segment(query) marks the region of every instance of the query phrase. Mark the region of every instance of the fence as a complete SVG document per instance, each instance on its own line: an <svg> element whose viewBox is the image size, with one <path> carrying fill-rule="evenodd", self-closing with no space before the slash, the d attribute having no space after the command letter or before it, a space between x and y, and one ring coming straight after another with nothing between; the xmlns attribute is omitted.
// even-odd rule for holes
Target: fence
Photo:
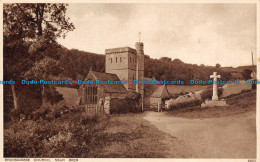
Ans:
<svg viewBox="0 0 260 162"><path fill-rule="evenodd" d="M84 112L88 115L92 116L93 115L104 114L104 106L99 106L96 104L89 104L85 105L81 105L79 108L80 110Z"/></svg>

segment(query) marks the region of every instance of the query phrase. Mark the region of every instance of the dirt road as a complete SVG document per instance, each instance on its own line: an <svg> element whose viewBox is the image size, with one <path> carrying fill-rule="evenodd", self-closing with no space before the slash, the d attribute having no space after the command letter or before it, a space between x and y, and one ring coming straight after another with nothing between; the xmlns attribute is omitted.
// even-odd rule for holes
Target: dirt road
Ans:
<svg viewBox="0 0 260 162"><path fill-rule="evenodd" d="M148 120L160 130L180 139L190 150L187 150L192 157L189 158L244 158L248 159L252 158L256 158L256 131L255 112L250 112L242 114L227 117L219 118L195 119L190 119L170 116L167 112L146 112L144 119ZM174 147L173 145L168 147Z"/></svg>

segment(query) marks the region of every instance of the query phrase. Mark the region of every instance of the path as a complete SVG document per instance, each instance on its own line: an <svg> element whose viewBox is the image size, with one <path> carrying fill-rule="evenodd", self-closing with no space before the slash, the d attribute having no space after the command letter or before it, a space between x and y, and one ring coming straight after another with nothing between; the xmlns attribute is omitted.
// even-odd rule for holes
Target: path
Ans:
<svg viewBox="0 0 260 162"><path fill-rule="evenodd" d="M170 116L167 112L146 112L144 119L148 120L153 124L160 130L165 132L179 139L184 142L186 146L191 149L188 152L192 154L190 158L244 158L248 159L256 157L256 133L255 112L250 112L242 114L227 117L219 118L195 119L190 119ZM174 147L173 145L168 147Z"/></svg>

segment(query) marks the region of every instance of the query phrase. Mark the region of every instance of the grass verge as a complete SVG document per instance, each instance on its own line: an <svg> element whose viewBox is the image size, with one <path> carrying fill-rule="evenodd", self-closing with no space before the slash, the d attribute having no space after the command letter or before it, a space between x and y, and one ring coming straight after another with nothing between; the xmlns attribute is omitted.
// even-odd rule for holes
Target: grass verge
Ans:
<svg viewBox="0 0 260 162"><path fill-rule="evenodd" d="M256 111L256 89L252 91L243 93L231 96L227 98L226 99L229 106L219 107L206 108L202 108L199 106L175 109L176 110L169 111L168 115L179 117L192 118L215 118L227 116L230 116L243 113L250 111Z"/></svg>
<svg viewBox="0 0 260 162"><path fill-rule="evenodd" d="M177 139L166 134L160 131L154 126L142 118L142 114L127 114L93 117L89 117L79 112L73 112L51 121L44 120L38 121L29 120L16 123L10 123L4 130L4 157L22 157L67 158L151 158L174 157L186 157L180 150L185 148L181 142Z"/></svg>

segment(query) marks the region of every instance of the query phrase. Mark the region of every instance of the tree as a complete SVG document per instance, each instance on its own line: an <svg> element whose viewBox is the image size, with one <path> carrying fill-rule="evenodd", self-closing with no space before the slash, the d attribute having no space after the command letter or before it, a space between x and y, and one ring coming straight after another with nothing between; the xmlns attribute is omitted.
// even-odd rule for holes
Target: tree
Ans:
<svg viewBox="0 0 260 162"><path fill-rule="evenodd" d="M68 31L72 31L75 28L73 24L69 22L69 18L66 18L65 13L66 15L66 7L69 5L63 4L53 4L35 3L31 4L27 3L17 4L19 3L13 4L5 4L3 8L4 10L4 35L5 40L9 40L9 44L22 41L31 41L35 42L40 36L45 35L46 38L48 38L48 41L55 41L57 37L65 36Z"/></svg>
<svg viewBox="0 0 260 162"><path fill-rule="evenodd" d="M218 62L216 65L216 68L220 68L221 66Z"/></svg>
<svg viewBox="0 0 260 162"><path fill-rule="evenodd" d="M167 62L168 63L172 61L172 59L168 57L162 57L158 60L164 61L162 62Z"/></svg>
<svg viewBox="0 0 260 162"><path fill-rule="evenodd" d="M242 73L243 78L246 80L251 79L251 75L252 71L251 69L244 69Z"/></svg>
<svg viewBox="0 0 260 162"><path fill-rule="evenodd" d="M58 51L59 46L56 40L59 36L65 38L67 32L75 29L74 25L68 21L70 19L66 17L67 4L26 3L6 3L3 7L4 54L5 66L5 76L14 80L19 80L20 78L35 79L47 79L50 74L57 74L58 70L56 63L60 55ZM15 97L16 91L14 84L12 90L14 97L14 103L17 103L17 97ZM43 83L42 88L42 97L44 98L45 89ZM19 110L19 105L15 104L15 110ZM13 67L14 60L16 64Z"/></svg>

